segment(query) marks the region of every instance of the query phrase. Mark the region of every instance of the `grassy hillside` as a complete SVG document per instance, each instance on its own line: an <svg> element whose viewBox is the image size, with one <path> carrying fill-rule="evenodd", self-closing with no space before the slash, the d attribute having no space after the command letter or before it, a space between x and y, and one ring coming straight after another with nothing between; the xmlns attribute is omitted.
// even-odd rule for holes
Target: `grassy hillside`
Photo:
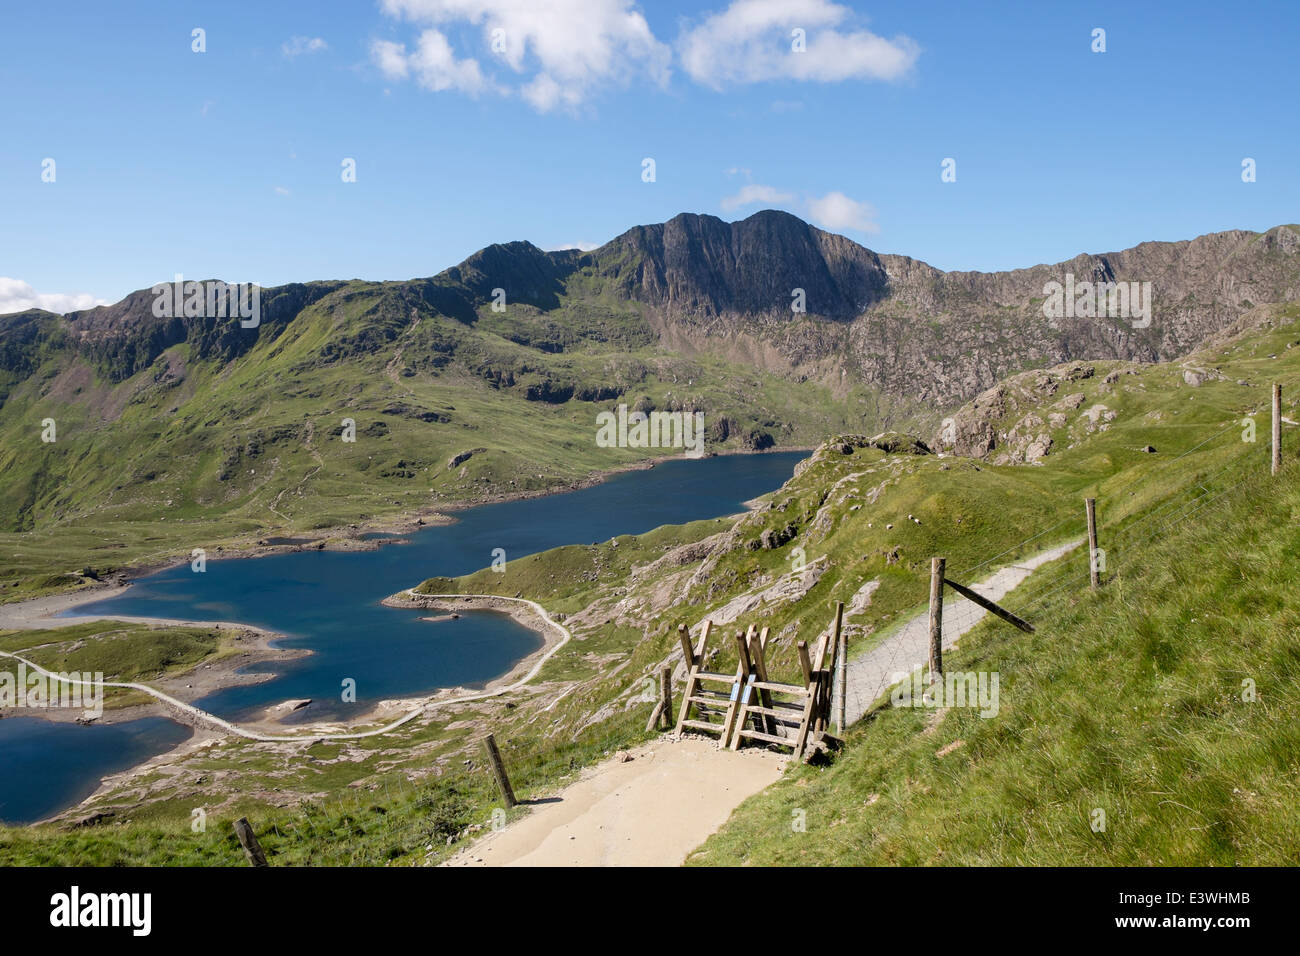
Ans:
<svg viewBox="0 0 1300 956"><path fill-rule="evenodd" d="M515 340L542 321L536 308L521 303L503 317L484 307L480 322L468 325L441 315L384 284L352 283L323 296L234 355L208 355L189 340L162 350L148 364L61 346L67 336L43 317L31 323L30 341L14 340L5 392L0 408L0 601L76 586L81 571L102 577L120 568L207 548L244 546L270 535L319 535L331 529L498 496L552 490L605 470L680 450L598 448L595 416L622 401L640 410L703 408L710 450L809 444L852 421L893 415L865 388L832 391L709 357L686 358L641 343L577 341L557 355ZM581 325L584 303L558 314ZM344 441L344 419L355 421L355 442ZM42 441L47 419L55 421L55 442Z"/></svg>
<svg viewBox="0 0 1300 956"><path fill-rule="evenodd" d="M1022 656L1006 661L1002 715L971 729L957 711L922 738L928 714L889 711L855 730L846 753L833 769L796 771L769 798L779 801L870 759L878 780L908 781L913 755L949 772L977 734L1007 750L1006 786L1027 801L1046 788L1026 772L1068 775L1079 746L1099 748L1077 778L1101 794L1122 783L1108 809L1112 838L1134 801L1132 771L1165 785L1176 758L1141 754L1143 719L1215 707L1226 691L1217 684L1183 684L1181 636L1214 621L1204 637L1221 643L1204 673L1221 675L1248 629L1262 643L1256 680L1265 706L1289 650L1264 639L1286 612L1277 572L1228 587L1234 576L1253 571L1252 550L1230 535L1147 541L1195 530L1189 504L1207 488L1222 492L1267 468L1268 414L1257 415L1258 441L1242 442L1242 418L1266 404L1270 381L1286 383L1286 414L1294 420L1300 365L1300 324L1284 309L1257 328L1225 339L1187 361L1220 375L1188 382L1183 364L1075 363L1041 373L1057 387L1026 390L1018 413L1050 413L1063 396L1084 395L1066 414L1062 438L1038 464L999 464L930 454L901 436L836 438L821 447L789 482L740 519L715 519L517 559L501 574L486 570L454 580L430 579L424 590L520 594L563 614L575 637L523 692L435 711L390 736L343 744L279 745L225 739L145 780L122 785L94 802L133 822L85 835L44 827L2 832L0 854L21 860L196 862L239 859L228 821L251 813L283 861L422 863L446 851L446 840L489 820L494 798L475 739L486 728L495 731L522 796L539 797L581 766L647 737L648 679L674 657L674 627L741 608L719 632L725 637L751 623L772 627L771 655L779 676L793 674L795 640L812 639L829 623L831 606L876 588L849 618L850 654L869 650L902 618L925 607L930 556L944 553L956 580L976 580L996 567L1082 533L1082 497L1100 499L1104 545L1118 577L1095 599L1072 586L1054 594L1059 574L1076 583L1086 578L1081 555L1037 573L1007 602L1040 626L1034 637L994 630L966 639L950 664L975 669L974 649L995 638ZM780 802L775 817L761 795L736 818L737 849L707 848L702 862L813 847L814 813L801 844L786 844L790 806ZM1223 571L1205 580L1224 607L1211 619L1209 597L1184 621L1155 547ZM1123 674L1135 683L1166 681L1183 696L1125 699L1139 718L1071 710L1091 689L1130 694L1105 682ZM1127 601L1140 585L1143 597L1123 606L1137 635L1090 625L1063 601ZM1290 512L1275 510L1241 526L1283 536ZM190 810L208 808L210 833L186 837ZM1051 692L1024 723L1031 677ZM1242 755L1266 753L1269 743L1254 736L1237 741ZM1251 486L1242 482L1240 524L1254 513ZM1097 653L1104 664L1094 688L1082 674ZM1117 412L1111 419L1087 414L1100 403ZM882 727L897 727L896 736L860 739ZM1074 749L1053 749L1068 728ZM941 758L934 752L958 739L967 741ZM1074 655L1066 627L1080 628ZM1117 758L1135 759L1134 769L1114 768ZM726 643L714 666L727 667Z"/></svg>
<svg viewBox="0 0 1300 956"><path fill-rule="evenodd" d="M709 865L945 864L950 865L1294 865L1300 857L1300 723L1292 706L1300 691L1300 601L1293 582L1300 546L1293 529L1300 511L1300 468L1293 463L1275 480L1256 464L1232 475L1232 493L1207 496L1161 533L1135 540L1099 594L1079 586L1087 571L1078 559L1044 571L1032 587L1046 598L1034 607L1032 636L985 621L944 662L950 670L1000 673L1000 714L983 720L973 711L883 707L850 731L844 753L829 769L799 768L740 807L725 827L692 855L691 863ZM792 829L795 811L806 812L806 833ZM1105 830L1094 831L1097 809L1105 812Z"/></svg>
<svg viewBox="0 0 1300 956"><path fill-rule="evenodd" d="M36 311L0 317L0 602L56 590L191 551L252 545L263 536L347 535L351 526L498 496L552 490L661 451L599 448L595 442L595 415L622 402L642 410L703 412L711 450L814 446L828 434L906 428L927 435L952 406L1008 375L1074 357L1150 359L1176 357L1263 304L1296 296L1300 237L1287 225L1263 233L1227 232L1004 273L944 273L906 257L884 256L769 209L735 224L692 214L632 230L589 253L543 251L525 242L491 246L433 278L401 282L321 281L262 290L260 324L251 330L223 317L155 315L150 290L64 318ZM1126 320L1050 320L1042 314L1042 288L1065 272L1156 282L1161 310L1150 328L1135 328ZM807 313L791 311L793 289L807 293ZM345 441L345 419L355 422L356 442Z"/></svg>

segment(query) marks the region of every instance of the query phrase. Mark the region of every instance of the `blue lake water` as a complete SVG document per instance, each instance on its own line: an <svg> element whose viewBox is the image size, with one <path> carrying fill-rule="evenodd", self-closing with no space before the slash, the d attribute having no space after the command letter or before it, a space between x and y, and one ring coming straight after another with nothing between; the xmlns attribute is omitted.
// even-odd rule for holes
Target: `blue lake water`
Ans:
<svg viewBox="0 0 1300 956"><path fill-rule="evenodd" d="M542 645L541 637L504 615L480 612L441 622L421 621L431 612L382 607L382 598L434 575L461 575L492 564L494 549L501 548L509 560L565 544L587 544L664 525L737 513L746 501L781 486L805 453L772 452L664 462L648 470L622 472L595 486L563 494L481 506L459 512L455 524L429 527L409 536L409 543L386 545L374 551L291 553L253 559L208 560L206 572L194 573L188 564L140 579L122 596L76 607L70 614L121 615L241 622L284 633L280 646L311 648L310 657L259 668L276 676L266 682L222 690L194 703L230 720L290 698L312 698L313 704L295 715L296 721L359 715L383 698L415 695L450 686L482 684L500 675ZM50 815L91 793L99 778L169 749L188 732L160 717L95 729L26 719L0 720L0 821L24 822ZM45 751L48 781L31 777L33 750ZM356 703L342 701L343 680L355 681Z"/></svg>
<svg viewBox="0 0 1300 956"><path fill-rule="evenodd" d="M96 790L103 776L127 769L175 746L190 737L190 729L163 717L151 717L117 724L86 726L52 722L33 717L13 717L0 720L0 822L23 823L41 819L83 800Z"/></svg>

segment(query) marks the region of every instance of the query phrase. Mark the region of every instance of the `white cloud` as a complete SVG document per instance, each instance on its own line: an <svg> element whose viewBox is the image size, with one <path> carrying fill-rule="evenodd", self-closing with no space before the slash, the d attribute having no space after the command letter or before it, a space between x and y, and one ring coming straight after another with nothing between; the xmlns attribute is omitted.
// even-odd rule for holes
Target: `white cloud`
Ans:
<svg viewBox="0 0 1300 956"><path fill-rule="evenodd" d="M902 35L889 40L862 29L853 29L846 24L854 11L829 0L733 0L730 6L683 33L677 44L682 63L690 77L717 90L729 85L782 79L821 82L838 82L851 79L897 80L910 71L920 51L915 42ZM792 30L803 29L806 49L794 53Z"/></svg>
<svg viewBox="0 0 1300 956"><path fill-rule="evenodd" d="M0 315L37 308L60 314L108 304L105 300L97 298L89 293L39 293L27 282L17 279L0 276Z"/></svg>
<svg viewBox="0 0 1300 956"><path fill-rule="evenodd" d="M282 196L286 196L290 195L290 191L288 188L278 185L274 186L274 192L278 195Z"/></svg>
<svg viewBox="0 0 1300 956"><path fill-rule="evenodd" d="M322 52L329 49L328 43L321 37L293 36L281 46L283 55L289 58L294 58L301 55Z"/></svg>
<svg viewBox="0 0 1300 956"><path fill-rule="evenodd" d="M490 87L475 59L458 59L445 35L436 29L427 29L420 34L415 50L408 55L404 44L381 41L372 44L372 58L389 79L402 79L413 73L421 87L437 92L455 89L474 96Z"/></svg>
<svg viewBox="0 0 1300 956"><path fill-rule="evenodd" d="M386 77L393 79L404 79L409 75L409 69L405 53L405 45L391 41L375 40L371 46L371 53L372 59Z"/></svg>
<svg viewBox="0 0 1300 956"><path fill-rule="evenodd" d="M381 7L388 15L431 26L466 24L479 28L484 63L500 63L507 80L512 73L519 85L510 88L494 75L490 81L479 76L480 88L491 87L501 92L516 92L543 113L559 107L574 109L608 86L622 85L637 77L646 77L661 85L668 80L671 49L657 40L632 0L382 0ZM429 89L467 89L465 82L449 82L441 86L425 82L414 62L415 54L406 57L404 44L376 40L371 49L373 59L388 78L399 79L413 71ZM422 34L421 44L431 32L447 44L445 55L452 63L471 64L476 76L480 65L474 58L457 61L443 33L431 29Z"/></svg>
<svg viewBox="0 0 1300 956"><path fill-rule="evenodd" d="M548 251L561 251L573 249L586 252L599 248L599 243L579 242L562 243L547 250Z"/></svg>
<svg viewBox="0 0 1300 956"><path fill-rule="evenodd" d="M854 200L839 191L832 191L821 197L810 198L807 203L808 212L813 222L828 229L839 230L848 229L871 233L879 232L879 226L875 223L876 211L870 204Z"/></svg>
<svg viewBox="0 0 1300 956"><path fill-rule="evenodd" d="M788 203L795 198L792 194L782 192L770 186L757 184L749 184L742 187L736 194L724 198L720 201L720 205L723 210L730 211L743 206L758 203L770 205L779 205Z"/></svg>

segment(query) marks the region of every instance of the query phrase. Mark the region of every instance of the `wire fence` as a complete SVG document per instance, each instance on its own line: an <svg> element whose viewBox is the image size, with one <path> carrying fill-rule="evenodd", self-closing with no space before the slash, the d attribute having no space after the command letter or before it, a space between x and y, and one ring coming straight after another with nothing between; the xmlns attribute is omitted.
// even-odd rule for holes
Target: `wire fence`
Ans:
<svg viewBox="0 0 1300 956"><path fill-rule="evenodd" d="M1099 540L1096 555L1089 550L1083 499L1077 512L972 565L944 572L946 578L956 580L1021 617L1031 620L1064 592L1088 590L1092 561L1104 576L1112 578L1131 568L1144 547L1229 500L1230 493L1252 478L1263 478L1268 472L1271 443L1247 439L1255 417L1268 410L1271 399L1235 417L1162 465L1162 474L1176 476L1156 499L1131 512L1125 503L1098 498L1097 532ZM848 724L867 712L887 689L926 665L931 643L928 615L920 612L872 650L849 662L844 690ZM946 588L942 606L941 648L948 648L989 614L984 608ZM1032 574L1038 567L1072 555L1078 563L1054 573ZM1202 461L1207 462L1180 482L1176 473L1185 471L1189 461ZM1300 376L1276 383L1286 391L1300 382ZM1224 440L1233 431L1243 432L1240 439Z"/></svg>

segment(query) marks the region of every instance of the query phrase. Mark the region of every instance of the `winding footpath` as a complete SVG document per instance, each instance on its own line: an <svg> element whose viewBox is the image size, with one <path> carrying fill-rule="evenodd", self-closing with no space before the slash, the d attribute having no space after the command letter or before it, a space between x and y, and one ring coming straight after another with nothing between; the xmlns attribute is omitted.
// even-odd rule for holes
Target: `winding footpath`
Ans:
<svg viewBox="0 0 1300 956"><path fill-rule="evenodd" d="M539 658L525 675L511 684L491 691L437 700L427 699L402 717L377 729L348 733L324 732L307 735L273 735L247 729L187 703L145 684L136 682L102 682L102 686L140 691L158 700L171 714L182 722L214 729L253 741L279 743L354 740L387 734L403 726L422 714L439 707L488 699L516 691L535 677L548 660L571 640L571 632L552 618L540 604L532 600L485 594L446 594L416 595L413 589L407 589L405 593L413 598L419 597L438 599L488 599L514 602L528 606L537 613L546 625L555 629L562 637ZM47 678L77 686L92 686L93 682L75 679L51 671L17 654L0 651L0 656L18 661Z"/></svg>
<svg viewBox="0 0 1300 956"><path fill-rule="evenodd" d="M714 740L688 735L680 739L663 737L583 771L581 778L547 800L535 802L530 813L464 847L442 864L446 866L676 866L723 825L740 802L779 780L788 757L764 749L720 750ZM893 675L923 664L928 656L928 610L913 616L869 651L848 662L846 705L848 723L856 722L890 685ZM990 574L971 588L996 602L1023 582L1034 570L1080 546L1082 542L1072 540ZM942 642L949 647L988 613L965 598L946 596Z"/></svg>

